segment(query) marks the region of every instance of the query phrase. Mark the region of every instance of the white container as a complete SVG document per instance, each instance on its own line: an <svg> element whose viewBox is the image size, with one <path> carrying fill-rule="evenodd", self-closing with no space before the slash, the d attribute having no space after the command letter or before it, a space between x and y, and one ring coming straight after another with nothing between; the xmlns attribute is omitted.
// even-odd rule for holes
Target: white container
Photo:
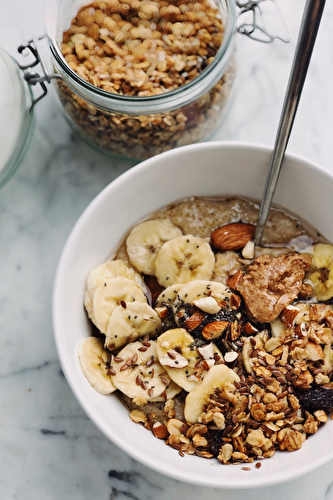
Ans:
<svg viewBox="0 0 333 500"><path fill-rule="evenodd" d="M245 473L241 465L222 466L216 459L209 460L191 456L182 457L174 450L159 440L141 426L131 421L127 410L115 395L105 396L97 393L89 384L79 366L77 352L78 342L92 333L83 306L83 299L87 274L91 269L104 261L117 250L125 235L135 223L161 207L190 196L243 196L257 200L261 198L271 155L269 148L250 145L211 142L178 148L145 161L128 171L110 184L91 203L80 218L71 233L63 251L56 275L53 303L53 316L55 337L62 368L69 384L82 407L93 422L110 440L128 454L152 469L177 479L203 486L223 488L246 488L272 485L293 479L314 469L333 459L333 437L331 420L305 442L301 449L292 453L276 452L273 458L263 460L259 470L249 463L251 470ZM274 201L278 205L299 216L310 224L329 240L333 242L333 223L327 216L331 211L331 200L333 189L333 175L301 158L287 155L279 181Z"/></svg>

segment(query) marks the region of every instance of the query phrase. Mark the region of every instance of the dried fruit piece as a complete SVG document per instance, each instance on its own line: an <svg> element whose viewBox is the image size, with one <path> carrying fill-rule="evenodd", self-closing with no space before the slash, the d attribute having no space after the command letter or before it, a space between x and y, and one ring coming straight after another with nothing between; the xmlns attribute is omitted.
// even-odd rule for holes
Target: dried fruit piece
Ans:
<svg viewBox="0 0 333 500"><path fill-rule="evenodd" d="M239 223L231 223L216 229L211 234L211 239L213 246L217 249L222 251L233 250L238 250L244 247L248 241L252 239L255 231L255 227L253 224Z"/></svg>
<svg viewBox="0 0 333 500"><path fill-rule="evenodd" d="M315 411L320 409L328 412L333 411L333 390L322 387L317 387L304 391L298 395L300 402L304 409L311 411Z"/></svg>

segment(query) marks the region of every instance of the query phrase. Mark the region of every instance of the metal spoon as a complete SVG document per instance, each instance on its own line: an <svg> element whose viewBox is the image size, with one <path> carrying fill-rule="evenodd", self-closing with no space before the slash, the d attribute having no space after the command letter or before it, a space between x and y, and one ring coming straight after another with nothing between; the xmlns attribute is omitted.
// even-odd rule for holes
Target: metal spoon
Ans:
<svg viewBox="0 0 333 500"><path fill-rule="evenodd" d="M300 98L302 91L316 38L325 3L326 0L307 0L303 16L293 62L279 124L269 171L263 196L260 207L254 239L255 244L260 245L273 197L283 162L285 151L287 146Z"/></svg>

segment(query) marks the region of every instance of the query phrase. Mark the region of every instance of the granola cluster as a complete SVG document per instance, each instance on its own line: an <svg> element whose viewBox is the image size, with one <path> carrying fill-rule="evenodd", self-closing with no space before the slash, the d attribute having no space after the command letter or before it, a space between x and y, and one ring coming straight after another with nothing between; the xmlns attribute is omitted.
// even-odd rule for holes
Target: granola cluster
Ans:
<svg viewBox="0 0 333 500"><path fill-rule="evenodd" d="M64 33L61 47L66 63L84 80L109 93L130 96L144 97L163 94L176 89L194 80L214 59L223 39L224 28L219 10L206 0L193 3L186 0L168 1L129 0L125 2L108 0L94 2L82 8L73 20L69 29ZM229 67L216 85L193 102L171 111L133 116L129 107L127 114L102 110L85 101L71 90L64 82L58 82L57 89L64 108L81 134L96 145L113 153L142 159L172 148L197 141L208 135L221 119L221 113L227 102L234 78L234 63Z"/></svg>

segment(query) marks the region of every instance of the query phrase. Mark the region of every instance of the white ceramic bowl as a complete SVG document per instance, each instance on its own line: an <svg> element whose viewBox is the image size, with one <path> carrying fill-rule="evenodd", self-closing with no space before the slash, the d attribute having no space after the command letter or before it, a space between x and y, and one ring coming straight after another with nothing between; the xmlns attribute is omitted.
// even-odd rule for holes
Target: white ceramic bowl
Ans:
<svg viewBox="0 0 333 500"><path fill-rule="evenodd" d="M81 216L71 233L63 251L56 275L53 312L55 337L62 368L69 384L82 407L93 422L116 445L138 461L159 472L177 479L199 485L226 488L247 488L274 484L293 479L333 459L333 444L332 419L317 434L306 441L301 450L291 453L277 452L273 458L262 461L262 468L245 472L240 465L223 466L216 460L208 460L190 456L181 457L176 451L165 445L141 426L131 421L126 410L114 395L104 396L96 393L84 377L78 364L77 345L80 339L89 335L90 330L83 307L83 297L86 277L89 270L107 259L119 246L125 233L140 219L156 209L183 198L195 195L237 195L260 199L263 189L271 153L269 149L260 146L225 143L203 143L177 149L152 158L131 169L114 181L97 196ZM274 201L305 219L333 242L333 222L330 216L333 187L333 177L321 168L299 158L287 156L285 162Z"/></svg>

